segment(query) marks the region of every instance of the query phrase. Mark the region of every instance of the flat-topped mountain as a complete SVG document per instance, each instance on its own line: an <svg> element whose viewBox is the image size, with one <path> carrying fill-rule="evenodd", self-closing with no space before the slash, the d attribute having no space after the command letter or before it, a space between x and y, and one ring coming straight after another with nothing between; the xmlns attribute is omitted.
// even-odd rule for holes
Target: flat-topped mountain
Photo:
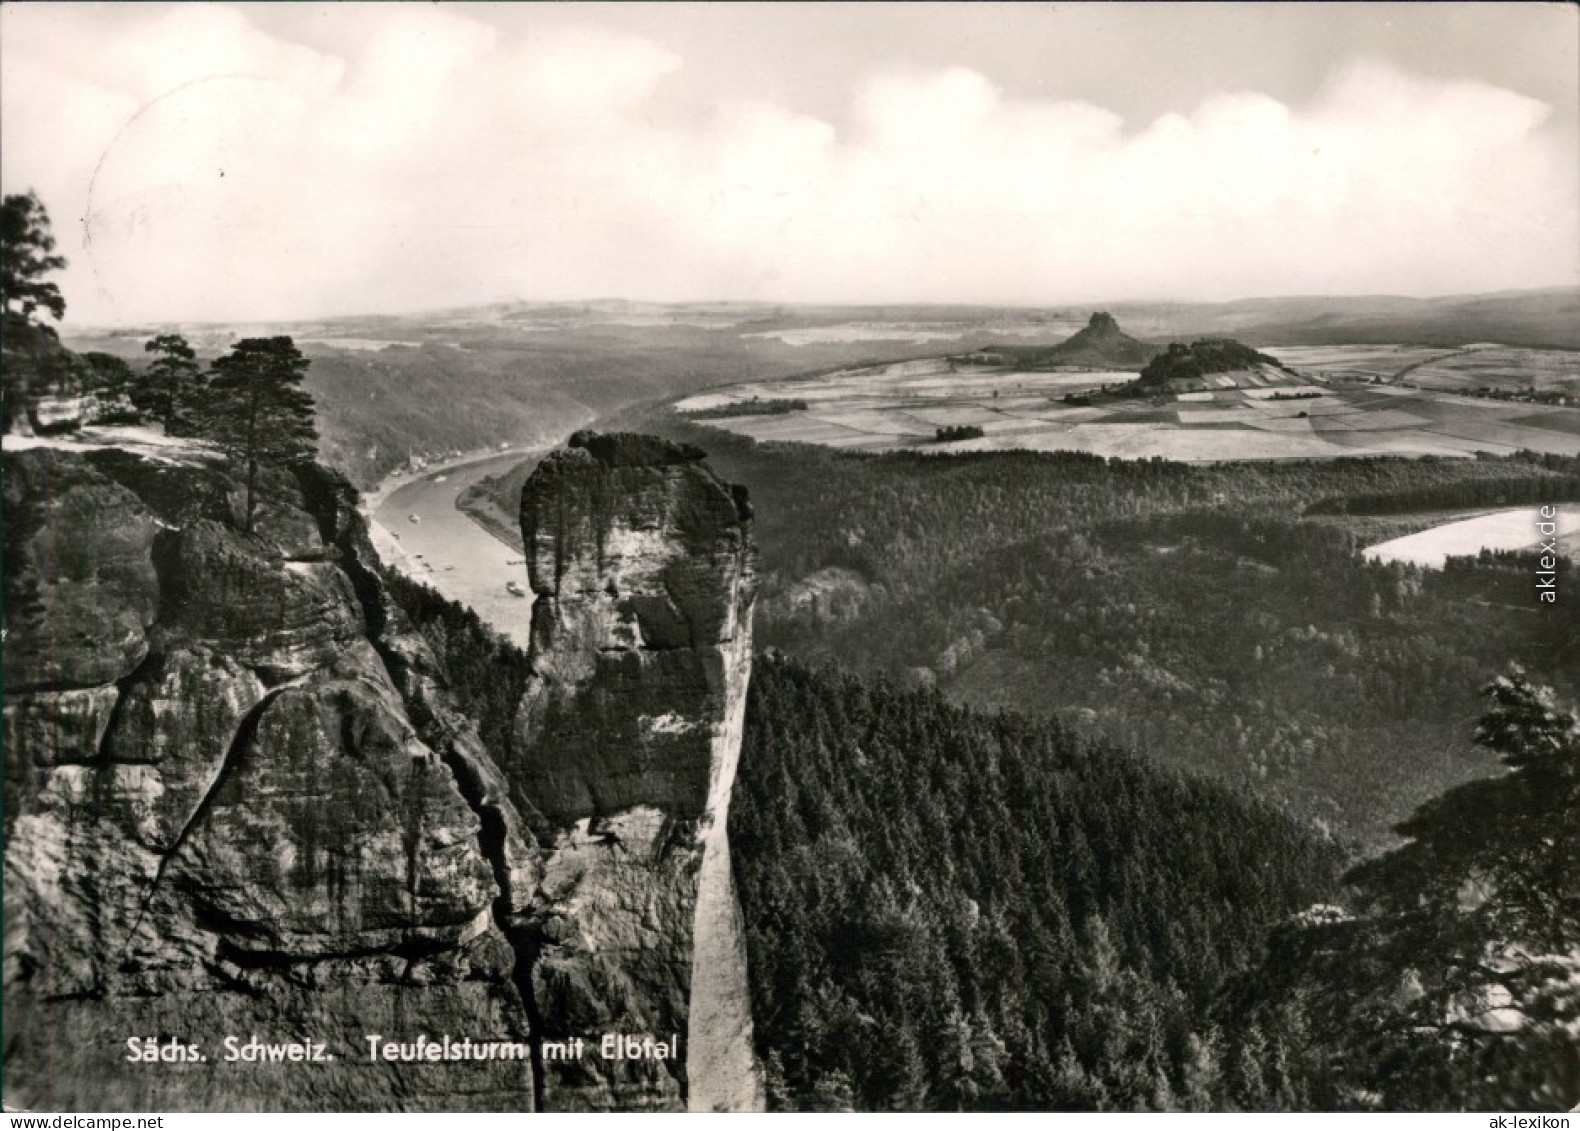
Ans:
<svg viewBox="0 0 1580 1131"><path fill-rule="evenodd" d="M1078 368L1139 370L1162 352L1161 346L1134 338L1124 332L1110 313L1098 311L1091 314L1088 325L1065 341L1053 346L994 346L979 352L996 363L1032 368L1074 367Z"/></svg>
<svg viewBox="0 0 1580 1131"><path fill-rule="evenodd" d="M1066 341L1048 351L1047 359L1061 364L1086 365L1097 367L1132 368L1145 365L1160 354L1160 346L1137 339L1123 332L1112 315L1106 312L1093 312L1087 326Z"/></svg>
<svg viewBox="0 0 1580 1131"><path fill-rule="evenodd" d="M1274 357L1259 352L1234 340L1225 338L1209 338L1187 344L1172 343L1142 370L1138 385L1146 389L1176 388L1183 383L1199 383L1211 375L1258 374L1262 377L1287 380L1295 376Z"/></svg>

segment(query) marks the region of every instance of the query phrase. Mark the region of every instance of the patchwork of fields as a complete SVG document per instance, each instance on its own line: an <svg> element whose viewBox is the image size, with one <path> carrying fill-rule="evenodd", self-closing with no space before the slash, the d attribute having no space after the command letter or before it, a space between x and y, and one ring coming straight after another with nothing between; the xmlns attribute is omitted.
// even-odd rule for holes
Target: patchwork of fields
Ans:
<svg viewBox="0 0 1580 1131"><path fill-rule="evenodd" d="M1487 346L1456 350L1387 346L1267 348L1296 374L1280 383L1253 377L1240 385L1150 399L1098 399L1091 405L1072 405L1063 398L1132 381L1131 372L1066 371L1032 372L973 365L942 358L862 367L779 381L745 383L676 402L681 413L749 401L805 401L805 410L712 418L707 423L762 441L789 441L866 451L1067 450L1130 458L1158 457L1187 462L1252 459L1331 458L1390 454L1455 456L1530 450L1580 456L1580 408L1458 395L1450 389L1562 390L1580 382L1580 354ZM934 440L940 426L978 427L983 436L944 443Z"/></svg>
<svg viewBox="0 0 1580 1131"><path fill-rule="evenodd" d="M861 321L819 326L791 326L745 333L742 338L775 338L793 347L817 343L962 341L967 338L1057 338L1075 333L1084 323L1079 319L1067 318L1032 321Z"/></svg>
<svg viewBox="0 0 1580 1131"><path fill-rule="evenodd" d="M1406 346L1373 346L1271 347L1267 350L1285 364L1317 377L1338 381L1375 381L1437 391L1468 392L1485 389L1565 394L1580 398L1580 354L1571 351L1516 348L1487 343L1457 348L1441 348Z"/></svg>

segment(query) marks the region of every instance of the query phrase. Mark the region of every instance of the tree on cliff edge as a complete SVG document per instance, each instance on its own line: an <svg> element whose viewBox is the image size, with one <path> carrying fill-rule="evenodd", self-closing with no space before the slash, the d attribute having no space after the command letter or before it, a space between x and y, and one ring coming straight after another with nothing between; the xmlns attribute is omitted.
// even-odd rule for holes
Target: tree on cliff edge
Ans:
<svg viewBox="0 0 1580 1131"><path fill-rule="evenodd" d="M202 377L195 352L181 334L160 334L146 343L144 349L157 355L147 371L148 397L156 414L165 425L167 433L174 435L190 427L189 412Z"/></svg>
<svg viewBox="0 0 1580 1131"><path fill-rule="evenodd" d="M0 309L3 313L4 356L0 360L0 418L7 429L29 394L60 374L52 359L61 354L55 331L35 318L35 312L41 308L58 320L65 314L65 302L57 286L44 277L66 266L65 258L53 254L55 246L47 213L35 193L5 195L0 213Z"/></svg>
<svg viewBox="0 0 1580 1131"><path fill-rule="evenodd" d="M1461 785L1428 802L1395 829L1407 843L1354 869L1347 877L1357 896L1354 915L1332 906L1311 909L1274 934L1266 967L1274 979L1289 976L1312 1033L1292 1046L1318 1052L1308 1069L1331 1093L1316 1096L1321 1104L1394 1110L1493 1109L1569 1110L1580 1098L1580 913L1580 722L1516 667L1484 689L1489 705L1475 733L1475 742L1498 754L1507 772Z"/></svg>
<svg viewBox="0 0 1580 1131"><path fill-rule="evenodd" d="M256 495L259 467L268 463L287 464L313 458L317 441L313 399L302 386L309 363L288 336L243 339L235 344L230 353L213 362L211 378L199 404L198 425L200 435L221 445L246 471L245 529L251 533L256 509Z"/></svg>
<svg viewBox="0 0 1580 1131"><path fill-rule="evenodd" d="M53 254L55 245L47 212L34 192L4 196L0 230L0 296L7 316L15 314L31 325L34 321L34 311L44 308L57 320L64 316L65 302L57 286L43 277L66 266L65 258Z"/></svg>

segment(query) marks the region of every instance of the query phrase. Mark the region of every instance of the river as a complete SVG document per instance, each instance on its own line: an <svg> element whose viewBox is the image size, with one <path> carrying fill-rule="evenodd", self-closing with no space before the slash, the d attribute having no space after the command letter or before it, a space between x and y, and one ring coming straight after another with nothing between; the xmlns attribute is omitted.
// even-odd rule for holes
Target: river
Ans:
<svg viewBox="0 0 1580 1131"><path fill-rule="evenodd" d="M1540 530L1541 518L1536 507L1521 507L1458 520L1366 548L1363 552L1366 559L1387 562L1405 562L1429 568L1442 568L1448 556L1474 556L1484 548L1494 550L1516 550L1533 549L1554 539L1554 534ZM1560 553L1573 557L1580 546L1575 545L1580 533L1580 509L1570 503L1558 506L1556 539Z"/></svg>
<svg viewBox="0 0 1580 1131"><path fill-rule="evenodd" d="M408 576L426 583L450 599L473 609L486 623L524 649L529 643L532 596L522 555L481 528L455 505L459 493L485 476L498 475L543 453L520 449L438 467L386 489L370 500L372 537L382 561ZM525 595L513 595L505 586L513 580Z"/></svg>

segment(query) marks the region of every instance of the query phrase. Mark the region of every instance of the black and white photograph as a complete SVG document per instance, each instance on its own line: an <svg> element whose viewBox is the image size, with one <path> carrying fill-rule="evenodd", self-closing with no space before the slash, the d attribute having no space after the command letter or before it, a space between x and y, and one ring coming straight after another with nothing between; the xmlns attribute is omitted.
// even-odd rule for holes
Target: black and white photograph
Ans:
<svg viewBox="0 0 1580 1131"><path fill-rule="evenodd" d="M1569 1128L1580 1094L1580 5L1542 2L26 3L0 2L4 843L0 1090L11 1125L154 1128L187 1113L965 1112L1485 1113L1495 1127ZM61 1123L61 1115L114 1112L130 1123Z"/></svg>

